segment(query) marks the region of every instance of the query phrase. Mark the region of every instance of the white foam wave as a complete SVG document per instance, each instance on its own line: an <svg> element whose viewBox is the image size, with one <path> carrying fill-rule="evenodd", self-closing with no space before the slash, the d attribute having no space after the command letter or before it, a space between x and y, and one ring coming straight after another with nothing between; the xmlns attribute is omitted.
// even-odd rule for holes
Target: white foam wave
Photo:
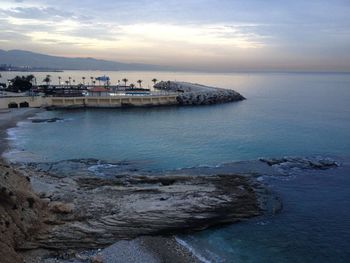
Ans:
<svg viewBox="0 0 350 263"><path fill-rule="evenodd" d="M7 151L2 154L2 157L12 163L21 163L36 162L40 162L45 161L45 158L32 152L15 149L10 149L12 150Z"/></svg>
<svg viewBox="0 0 350 263"><path fill-rule="evenodd" d="M89 167L88 168L87 170L94 173L94 174L99 175L104 175L104 173L100 171L104 169L109 169L114 168L119 166L120 165L112 164L95 164L97 165L93 165Z"/></svg>
<svg viewBox="0 0 350 263"><path fill-rule="evenodd" d="M191 246L185 241L177 237L175 237L175 239L180 245L184 247L200 261L204 263L211 263L211 261L207 259L196 251L195 250L195 249Z"/></svg>
<svg viewBox="0 0 350 263"><path fill-rule="evenodd" d="M15 141L17 139L18 129L16 128L10 128L6 130L7 134L7 135L6 139L11 141Z"/></svg>

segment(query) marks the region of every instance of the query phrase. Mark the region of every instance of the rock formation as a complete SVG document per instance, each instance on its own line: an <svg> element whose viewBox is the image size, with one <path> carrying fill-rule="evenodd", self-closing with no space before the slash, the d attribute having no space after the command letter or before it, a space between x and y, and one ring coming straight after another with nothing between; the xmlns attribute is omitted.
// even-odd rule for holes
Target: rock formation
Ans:
<svg viewBox="0 0 350 263"><path fill-rule="evenodd" d="M141 175L136 173L122 176L99 177L88 175L71 176L63 178L55 174L51 175L45 171L34 171L33 186L40 195L43 201L47 202L51 213L44 222L51 227L44 229L27 241L22 248L49 248L56 249L101 247L111 244L117 240L134 238L141 235L147 235L170 234L204 229L210 226L235 222L258 215L262 212L262 194L257 193L265 191L263 187L248 177L236 175L197 176L175 175Z"/></svg>
<svg viewBox="0 0 350 263"><path fill-rule="evenodd" d="M282 158L261 158L260 161L265 163L277 169L280 174L289 175L294 173L298 173L298 171L303 170L310 170L314 169L319 170L325 170L330 168L334 168L339 166L338 162L330 158L320 157L284 157Z"/></svg>
<svg viewBox="0 0 350 263"><path fill-rule="evenodd" d="M0 161L0 245L0 261L3 263L11 263L22 262L21 257L17 254L15 250L21 247L26 240L39 231L43 226L40 218L45 214L42 201L35 195L30 186L29 177L24 177L5 163Z"/></svg>
<svg viewBox="0 0 350 263"><path fill-rule="evenodd" d="M237 92L233 90L205 86L203 85L184 82L165 81L161 81L154 86L156 89L173 92L178 92L179 94L177 100L180 105L202 105L215 104L229 102L244 100L245 99L242 95Z"/></svg>

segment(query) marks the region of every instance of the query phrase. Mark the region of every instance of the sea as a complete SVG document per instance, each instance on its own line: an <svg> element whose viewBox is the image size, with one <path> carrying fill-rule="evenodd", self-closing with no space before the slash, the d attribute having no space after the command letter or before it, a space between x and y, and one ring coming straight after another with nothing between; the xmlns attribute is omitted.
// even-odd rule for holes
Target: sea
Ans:
<svg viewBox="0 0 350 263"><path fill-rule="evenodd" d="M185 81L235 90L241 93L247 99L239 102L204 106L176 106L143 108L61 110L40 112L36 118L61 118L61 121L49 123L33 123L29 120L21 122L14 128L8 130L8 138L12 149L4 155L12 161L57 161L70 159L93 158L108 161L136 161L144 170L158 172L194 167L213 167L232 162L254 160L263 157L297 156L302 157L316 156L329 157L339 161L341 168L328 172L299 172L294 176L265 178L266 184L280 196L283 202L283 210L276 215L264 216L235 224L177 237L178 242L187 247L203 262L267 262L271 263L296 262L350 262L350 174L348 169L342 169L342 164L349 165L350 155L350 74L342 73L218 73L122 71L107 72L91 71L65 71L49 73L33 72L38 82L50 73L53 83L58 83L59 75L63 81L70 77L77 83L91 81L90 77L109 76L113 85L123 78L129 79L129 83L135 83L139 79L143 80L143 86L152 88L152 79ZM29 74L25 72L2 73L3 78Z"/></svg>

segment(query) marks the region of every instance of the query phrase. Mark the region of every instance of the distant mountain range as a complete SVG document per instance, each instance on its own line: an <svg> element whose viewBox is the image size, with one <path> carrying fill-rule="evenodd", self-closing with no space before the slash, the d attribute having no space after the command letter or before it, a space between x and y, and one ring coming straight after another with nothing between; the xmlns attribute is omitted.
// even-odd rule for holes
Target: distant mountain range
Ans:
<svg viewBox="0 0 350 263"><path fill-rule="evenodd" d="M146 64L134 63L124 63L112 61L90 58L74 58L55 56L48 55L21 50L12 50L6 51L0 49L0 65L3 64L11 65L17 67L26 67L40 69L65 70L170 70L173 68L163 66Z"/></svg>

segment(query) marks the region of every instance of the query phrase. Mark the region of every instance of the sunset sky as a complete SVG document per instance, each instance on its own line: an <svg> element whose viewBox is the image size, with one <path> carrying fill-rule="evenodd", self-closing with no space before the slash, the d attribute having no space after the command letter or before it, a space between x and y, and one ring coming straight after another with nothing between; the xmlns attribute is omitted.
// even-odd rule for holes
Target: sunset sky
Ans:
<svg viewBox="0 0 350 263"><path fill-rule="evenodd" d="M165 1L151 0L89 0L85 1L65 0L20 0L16 1L0 0L0 49L20 49L54 55L74 57L92 57L125 62L135 62L175 66L185 69L194 69L220 71L241 70L309 70L350 71L350 0L317 1L295 0L291 1L271 0L186 0L169 0Z"/></svg>

